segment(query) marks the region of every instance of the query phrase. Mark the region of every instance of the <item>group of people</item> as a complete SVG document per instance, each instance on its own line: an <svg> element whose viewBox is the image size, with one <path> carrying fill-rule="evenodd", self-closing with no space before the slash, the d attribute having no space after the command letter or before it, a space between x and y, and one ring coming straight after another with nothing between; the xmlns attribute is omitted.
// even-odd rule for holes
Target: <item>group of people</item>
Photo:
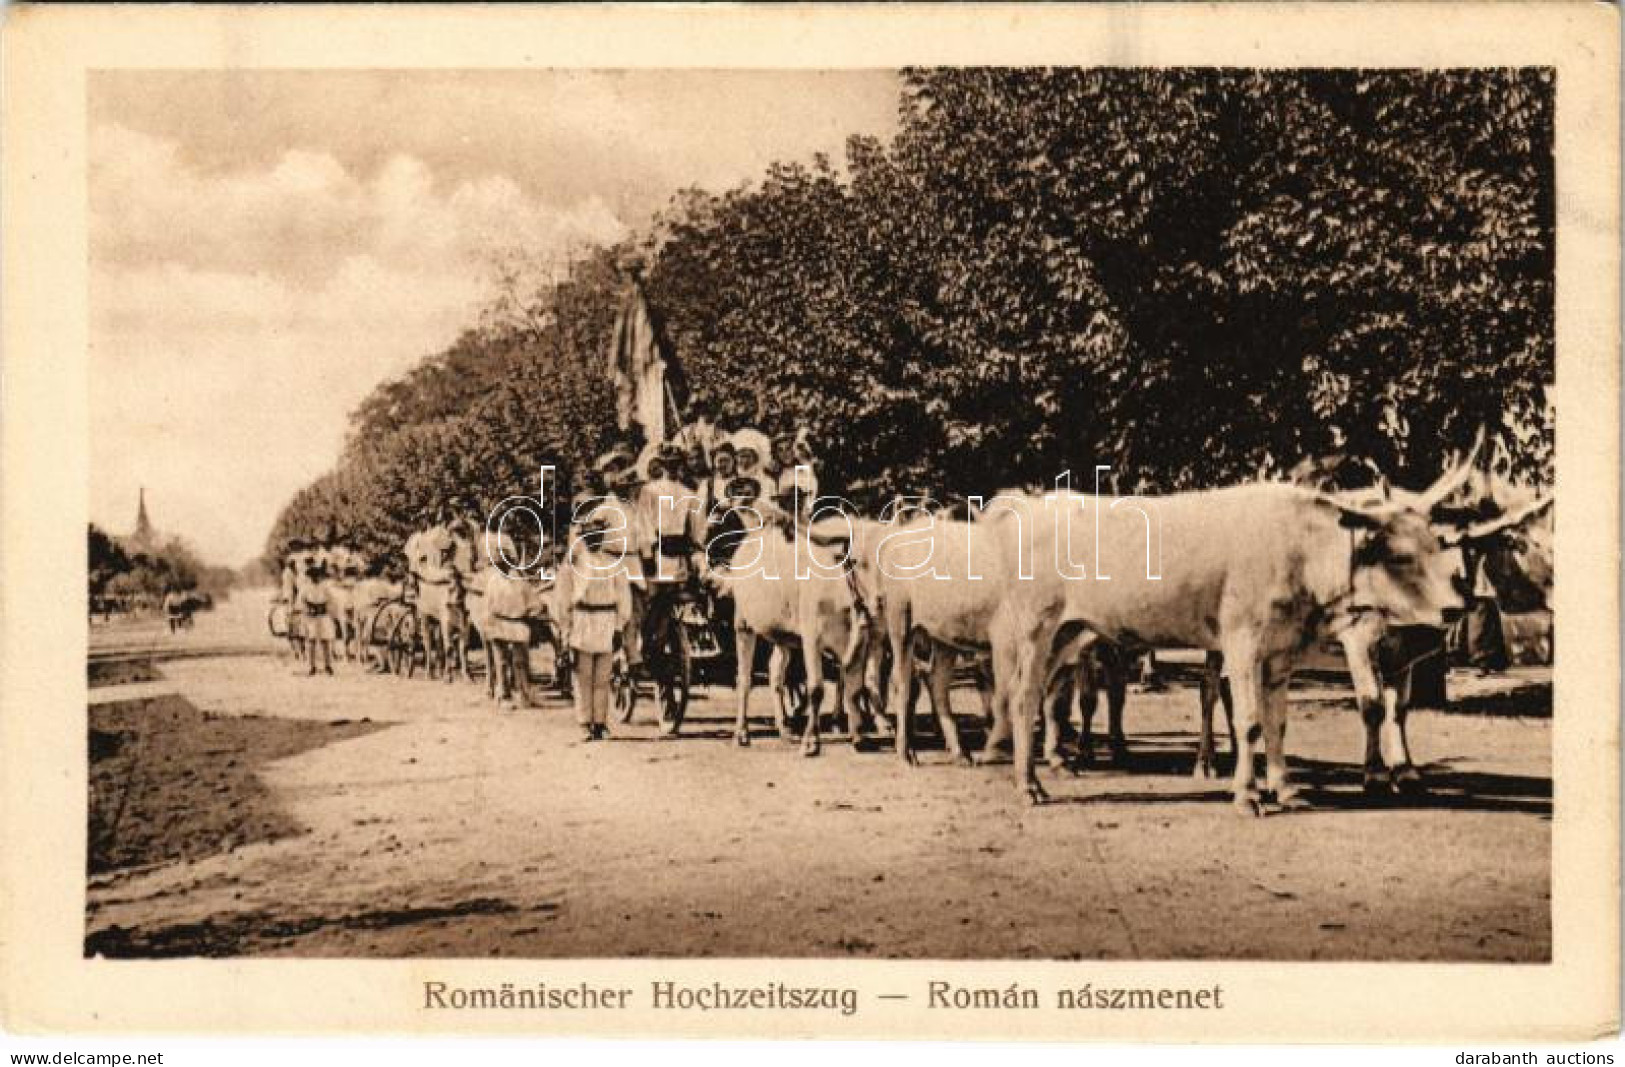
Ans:
<svg viewBox="0 0 1625 1067"><path fill-rule="evenodd" d="M552 585L535 581L535 545L518 546L511 535L486 533L486 518L468 502L446 502L426 513L403 547L404 567L365 558L352 543L336 537L292 540L282 562L281 595L287 606L290 637L306 674L332 673L333 644L351 640L378 606L406 591L439 626L438 638L452 657L467 654L453 630L464 630L471 615L487 652L495 693L506 706L531 706L529 649L541 618L551 625L559 656L561 689L571 690L585 740L607 737L614 658L623 654L629 671L640 669L649 621L671 617L664 599L687 587L703 569L726 562L705 554L730 541L718 535L743 525L740 509L749 507L760 516L789 516L807 507L819 490L814 459L805 431L769 435L749 427L730 432L682 430L674 441L650 444L638 452L627 446L613 447L582 473L571 506L571 528L560 544L543 545ZM380 658L373 669L389 669Z"/></svg>
<svg viewBox="0 0 1625 1067"><path fill-rule="evenodd" d="M725 552L733 540L723 535L744 525L743 508L761 515L792 515L807 508L818 493L815 462L805 431L785 432L773 438L754 428L702 433L689 428L669 443L648 445L636 457L630 448L611 449L588 470L572 503L571 545L577 554L556 570L561 584L557 598L564 640L575 662L575 698L578 721L587 741L606 737L614 654L624 653L630 672L639 670L648 638L659 642L661 627L676 625L673 599L705 568L726 562L706 554Z"/></svg>
<svg viewBox="0 0 1625 1067"><path fill-rule="evenodd" d="M352 543L329 536L319 540L297 538L291 541L283 560L280 578L280 598L286 604L289 636L300 659L312 676L320 668L331 676L334 643L346 641L354 621L355 591L364 580L379 580L380 567L368 567L366 559Z"/></svg>

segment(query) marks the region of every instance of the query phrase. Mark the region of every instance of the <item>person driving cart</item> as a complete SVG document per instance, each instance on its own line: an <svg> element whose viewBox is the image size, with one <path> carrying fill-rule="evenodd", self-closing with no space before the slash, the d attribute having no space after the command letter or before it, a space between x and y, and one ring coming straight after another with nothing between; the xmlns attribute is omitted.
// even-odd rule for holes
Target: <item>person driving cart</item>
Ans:
<svg viewBox="0 0 1625 1067"><path fill-rule="evenodd" d="M646 480L637 493L636 506L643 528L650 531L649 546L651 551L646 560L645 571L651 583L678 586L686 585L696 573L694 557L704 533L705 516L701 499L693 489L672 476L681 457L670 448L660 448L645 458Z"/></svg>

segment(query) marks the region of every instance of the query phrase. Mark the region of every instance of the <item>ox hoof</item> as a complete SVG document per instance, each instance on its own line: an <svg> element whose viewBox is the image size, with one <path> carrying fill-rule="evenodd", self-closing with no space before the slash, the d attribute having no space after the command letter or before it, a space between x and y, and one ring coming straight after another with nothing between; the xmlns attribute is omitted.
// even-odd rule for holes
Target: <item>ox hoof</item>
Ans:
<svg viewBox="0 0 1625 1067"><path fill-rule="evenodd" d="M976 752L972 758L973 766L987 766L995 764L1001 761L1001 755L997 750L986 749Z"/></svg>
<svg viewBox="0 0 1625 1067"><path fill-rule="evenodd" d="M1130 754L1126 743L1118 742L1112 742L1109 751L1109 758L1113 766L1122 767L1127 765L1130 761Z"/></svg>
<svg viewBox="0 0 1625 1067"><path fill-rule="evenodd" d="M820 754L821 748L820 741L815 738L801 742L801 755L805 758L812 758L816 757Z"/></svg>
<svg viewBox="0 0 1625 1067"><path fill-rule="evenodd" d="M974 762L972 757L968 754L962 751L958 751L953 754L953 761L957 766L966 767L972 767Z"/></svg>
<svg viewBox="0 0 1625 1067"><path fill-rule="evenodd" d="M735 731L735 740L738 747L749 747L751 743L748 730L742 728Z"/></svg>
<svg viewBox="0 0 1625 1067"><path fill-rule="evenodd" d="M1406 764L1395 770L1393 777L1394 786L1401 794L1412 796L1426 792L1426 784L1421 772L1412 764Z"/></svg>
<svg viewBox="0 0 1625 1067"><path fill-rule="evenodd" d="M1391 794L1392 784L1387 770L1368 770L1363 773L1362 788L1366 796L1381 797Z"/></svg>
<svg viewBox="0 0 1625 1067"><path fill-rule="evenodd" d="M1269 800L1270 810L1282 812L1299 811L1308 808L1308 803L1301 795L1296 787L1286 786L1273 791Z"/></svg>
<svg viewBox="0 0 1625 1067"><path fill-rule="evenodd" d="M1254 788L1250 788L1235 795L1232 802L1234 808L1237 813L1245 817L1261 817L1267 814L1262 799Z"/></svg>
<svg viewBox="0 0 1625 1067"><path fill-rule="evenodd" d="M1047 792L1039 781L1034 779L1021 785L1020 794L1028 805L1036 807L1045 804L1049 799Z"/></svg>
<svg viewBox="0 0 1625 1067"><path fill-rule="evenodd" d="M905 766L912 767L917 767L919 763L919 758L917 753L912 748L898 749L898 758Z"/></svg>
<svg viewBox="0 0 1625 1067"><path fill-rule="evenodd" d="M1074 760L1058 754L1046 758L1046 766L1057 776L1076 776L1080 774L1080 769Z"/></svg>

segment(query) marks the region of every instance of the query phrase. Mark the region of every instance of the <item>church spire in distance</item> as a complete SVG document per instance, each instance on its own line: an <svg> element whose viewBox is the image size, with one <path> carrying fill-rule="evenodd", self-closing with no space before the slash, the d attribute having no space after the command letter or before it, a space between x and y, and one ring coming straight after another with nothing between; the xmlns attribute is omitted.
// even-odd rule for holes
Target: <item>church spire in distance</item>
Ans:
<svg viewBox="0 0 1625 1067"><path fill-rule="evenodd" d="M134 530L129 539L132 546L142 549L150 547L155 539L155 531L151 523L145 503L145 490L142 486L139 490L138 507L138 513Z"/></svg>

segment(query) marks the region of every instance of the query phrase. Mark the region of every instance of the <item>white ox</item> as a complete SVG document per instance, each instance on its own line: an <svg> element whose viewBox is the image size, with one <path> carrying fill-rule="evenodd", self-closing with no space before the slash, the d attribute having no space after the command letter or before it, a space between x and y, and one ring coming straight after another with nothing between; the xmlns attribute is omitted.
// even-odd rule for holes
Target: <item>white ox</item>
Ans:
<svg viewBox="0 0 1625 1067"><path fill-rule="evenodd" d="M1235 706L1237 759L1233 791L1235 803L1244 810L1261 811L1253 755L1261 740L1266 753L1266 786L1282 806L1295 802L1284 753L1287 688L1294 666L1319 636L1337 638L1349 652L1351 668L1368 661L1367 644L1383 625L1442 625L1444 611L1461 605L1451 580L1460 566L1460 553L1444 544L1428 521L1428 511L1466 479L1462 466L1411 502L1359 507L1320 493L1278 484L1256 484L1149 499L1116 500L1066 493L1045 497L1046 517L1062 524L1067 563L1078 562L1074 574L1042 571L1054 580L1032 582L1034 599L1047 603L1050 584L1062 589L1064 625L1052 650L1052 664L1076 654L1076 646L1094 636L1132 647L1141 645L1193 647L1222 653ZM1030 726L1035 703L1029 696L1013 706L1017 741ZM1018 786L1031 793L1031 768L1017 763ZM1376 689L1357 669L1355 683L1366 693Z"/></svg>
<svg viewBox="0 0 1625 1067"><path fill-rule="evenodd" d="M816 755L820 749L819 723L824 693L823 654L833 654L839 665L838 703L843 708L850 736L855 743L861 735L862 713L858 700L864 685L866 643L863 626L842 560L875 524L856 520L828 527L818 535L801 526L792 533L777 524L762 525L741 534L726 566L711 571L711 583L734 598L737 666L735 739L742 746L749 744L747 713L757 641L765 638L786 655L799 649L805 670L807 689L806 722L801 742L804 756ZM779 737L789 739L784 702L775 696L773 707Z"/></svg>
<svg viewBox="0 0 1625 1067"><path fill-rule="evenodd" d="M892 533L860 567L863 589L884 624L898 663L917 628L954 647L992 647L996 713L1006 713L1013 732L1017 791L1037 802L1044 795L1033 774L1032 721L1048 682L1098 638L1126 647L1166 645L1209 649L1224 653L1238 719L1235 802L1246 811L1261 811L1252 752L1263 741L1270 789L1281 804L1293 802L1283 747L1287 685L1295 662L1317 634L1350 635L1360 618L1439 626L1444 610L1460 604L1451 582L1460 557L1441 543L1422 512L1401 506L1357 508L1317 493L1280 485L1248 485L1141 501L1111 501L1073 493L1049 494L972 524L927 520ZM1457 471L1435 487L1433 500L1444 498L1466 475ZM909 759L906 722L899 722L898 751ZM900 545L898 533L921 533L913 543ZM904 707L906 689L893 696Z"/></svg>
<svg viewBox="0 0 1625 1067"><path fill-rule="evenodd" d="M1406 790L1418 787L1422 777L1411 755L1406 728L1413 669L1417 656L1418 631L1397 629L1387 620L1373 616L1361 619L1343 643L1365 726L1364 781L1367 791L1384 792L1391 786ZM1530 499L1500 514L1459 525L1435 521L1435 529L1444 544L1460 548L1464 554L1484 555L1486 567L1497 561L1508 570L1502 581L1527 580L1541 572L1536 561L1510 560L1516 549L1509 546L1509 533L1539 516L1553 502L1550 497ZM1442 509L1442 499L1383 491L1382 502L1423 510L1437 518ZM1441 636L1424 641L1425 651L1432 653L1443 644ZM1544 569L1545 587L1549 592L1550 568Z"/></svg>
<svg viewBox="0 0 1625 1067"><path fill-rule="evenodd" d="M1483 476L1476 473L1463 493L1445 501L1437 493L1449 489L1456 479L1441 483L1431 494L1390 490L1382 483L1367 489L1331 493L1344 503L1379 509L1397 504L1430 517L1442 544L1483 555L1498 584L1519 584L1543 606L1550 584L1549 558L1541 552L1541 528L1528 539L1508 533L1538 517L1552 502L1529 491L1498 489L1483 484ZM1406 737L1406 714L1418 636L1434 632L1426 628L1397 628L1386 625L1381 613L1366 612L1340 637L1338 659L1349 666L1365 730L1364 778L1367 791L1385 792L1391 787L1410 789L1421 782ZM1232 755L1237 750L1231 695L1221 676L1224 661L1221 652L1208 651L1201 676L1199 743L1192 775L1204 779L1215 775L1214 708L1224 703ZM1455 522L1440 514L1448 511L1489 517ZM1085 704L1085 746L1089 707L1096 695L1085 688L1080 702ZM1114 715L1112 733L1114 748L1121 744L1118 721ZM1425 651L1432 654L1442 639L1427 639ZM1470 466L1478 446L1462 464ZM1120 698L1112 710L1120 711Z"/></svg>
<svg viewBox="0 0 1625 1067"><path fill-rule="evenodd" d="M1016 512L999 506L997 498L976 522L964 522L924 513L886 528L884 535L854 553L856 583L866 608L884 632L894 663L888 707L897 709L896 752L904 762L915 763L908 710L912 671L908 670L915 641L926 637L943 650L991 653L994 688L992 707L994 723L1011 718L1007 709L1031 689L1042 687L1050 642L1060 620L1061 599L1047 582L1048 598L1037 596L1038 586L1022 578L1029 562L1046 559L1055 524L1029 522ZM1041 796L1031 777L1032 719L1026 716L1012 738L1020 786ZM946 699L933 699L941 730L952 756L963 761L964 754ZM938 651L933 689L945 692L952 659ZM981 756L991 757L991 746Z"/></svg>

